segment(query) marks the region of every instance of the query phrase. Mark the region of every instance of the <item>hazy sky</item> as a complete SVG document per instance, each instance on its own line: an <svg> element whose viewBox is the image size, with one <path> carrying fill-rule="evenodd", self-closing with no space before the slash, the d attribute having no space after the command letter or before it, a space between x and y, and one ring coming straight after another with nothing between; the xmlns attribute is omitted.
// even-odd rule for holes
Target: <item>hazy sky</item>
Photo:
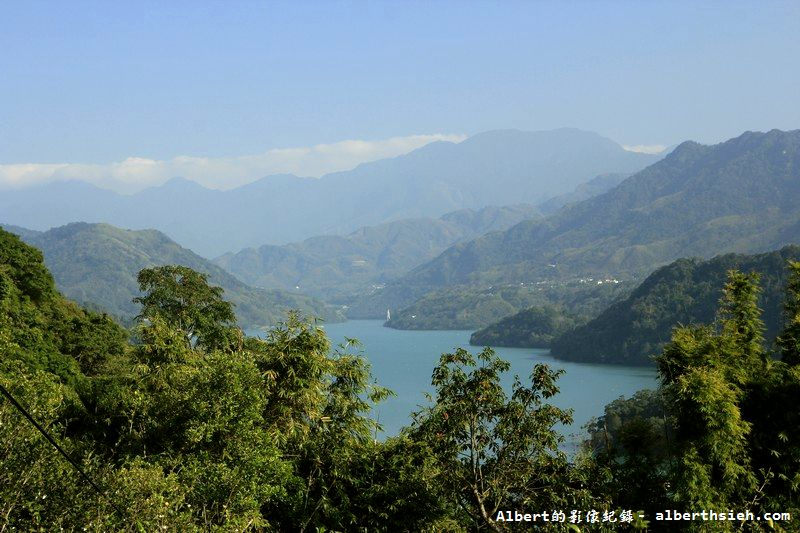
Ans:
<svg viewBox="0 0 800 533"><path fill-rule="evenodd" d="M307 150L351 140L390 142L413 135L467 135L494 128L545 129L567 126L593 130L626 145L668 145L687 139L715 143L744 131L800 128L800 2L693 2L483 2L477 1L373 2L3 2L0 6L0 164L43 163L120 164L129 161L249 157L280 148Z"/></svg>

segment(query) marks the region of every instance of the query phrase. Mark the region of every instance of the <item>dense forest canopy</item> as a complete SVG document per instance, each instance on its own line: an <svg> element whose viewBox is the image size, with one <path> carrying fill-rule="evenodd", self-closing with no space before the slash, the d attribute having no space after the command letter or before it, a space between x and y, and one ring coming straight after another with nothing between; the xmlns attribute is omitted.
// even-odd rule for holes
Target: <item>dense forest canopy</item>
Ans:
<svg viewBox="0 0 800 533"><path fill-rule="evenodd" d="M562 307L549 305L531 307L506 317L491 325L474 332L470 337L470 344L481 346L499 346L545 348L549 348L553 339L570 330L583 321L582 317L571 314Z"/></svg>

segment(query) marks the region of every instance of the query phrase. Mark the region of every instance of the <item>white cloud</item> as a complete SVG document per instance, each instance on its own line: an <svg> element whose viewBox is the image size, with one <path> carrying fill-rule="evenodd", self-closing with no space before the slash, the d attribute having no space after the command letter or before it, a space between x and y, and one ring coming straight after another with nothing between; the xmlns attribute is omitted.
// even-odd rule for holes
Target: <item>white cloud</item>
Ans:
<svg viewBox="0 0 800 533"><path fill-rule="evenodd" d="M668 147L660 144L654 144L652 145L622 145L623 148L628 151L633 152L651 154L657 154L662 152Z"/></svg>
<svg viewBox="0 0 800 533"><path fill-rule="evenodd" d="M149 186L157 185L177 176L195 181L209 188L226 189L245 184L270 174L289 173L304 176L318 177L327 173L350 169L362 163L404 154L434 141L461 142L466 135L450 134L430 134L399 137L375 141L347 140L329 144L321 144L309 147L280 148L270 150L262 154L231 157L211 158L187 156L178 156L168 160L158 160L136 157L130 157L122 161L104 165L92 164L45 164L29 163L0 165L0 189L20 188L53 181L82 180L99 186L124 192L133 192Z"/></svg>

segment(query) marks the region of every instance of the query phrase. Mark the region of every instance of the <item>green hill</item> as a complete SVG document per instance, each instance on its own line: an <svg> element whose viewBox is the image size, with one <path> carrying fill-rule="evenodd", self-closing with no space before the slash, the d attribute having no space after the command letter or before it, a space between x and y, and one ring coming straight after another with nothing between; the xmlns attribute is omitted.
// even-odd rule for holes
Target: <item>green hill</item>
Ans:
<svg viewBox="0 0 800 533"><path fill-rule="evenodd" d="M378 286L405 273L435 256L454 243L479 236L491 231L503 230L523 220L538 216L538 210L529 204L503 207L489 207L478 210L466 209L449 213L437 219L429 218L406 219L363 228L344 236L332 235L313 237L300 242L280 246L266 245L223 255L213 261L251 286L298 290L330 301L349 303L355 295L367 295Z"/></svg>
<svg viewBox="0 0 800 533"><path fill-rule="evenodd" d="M633 275L645 275L657 267L681 257L694 256L708 258L716 254L732 252L755 253L778 248L800 239L800 130L786 132L774 130L767 133L749 132L720 144L708 146L686 141L662 160L635 174L607 193L565 207L549 217L522 222L509 229L452 246L435 259L417 268L395 283L418 292L450 285L515 283L589 276L623 279ZM393 289L385 294L399 293Z"/></svg>
<svg viewBox="0 0 800 533"><path fill-rule="evenodd" d="M211 283L222 287L225 291L225 297L234 303L239 322L244 328L269 325L283 319L287 310L297 309L306 314L332 321L343 319L338 311L310 297L279 290L256 289L245 284L209 261L180 246L163 234L154 230L125 230L106 224L73 223L44 232L24 235L26 242L42 250L46 264L53 276L60 291L68 298L103 310L118 317L129 318L138 314L138 306L131 301L139 293L136 277L140 269L169 264L179 264L207 274Z"/></svg>
<svg viewBox="0 0 800 533"><path fill-rule="evenodd" d="M579 282L561 282L492 286L482 288L466 286L450 287L429 293L407 307L393 313L392 319L386 322L386 326L399 329L475 329L484 327L532 306L541 306L564 309L567 314L594 316L616 299L621 298L628 289L626 284L607 284L583 283Z"/></svg>
<svg viewBox="0 0 800 533"><path fill-rule="evenodd" d="M550 305L544 305L527 308L475 332L470 336L470 344L478 346L497 346L520 347L547 348L555 337L572 329L583 320L567 312L563 308Z"/></svg>
<svg viewBox="0 0 800 533"><path fill-rule="evenodd" d="M107 358L123 354L127 344L127 333L106 315L85 310L62 297L57 291L52 277L44 265L41 252L23 242L15 235L0 228L0 354L0 374L12 367L17 360L30 370L42 370L56 375L61 382L76 386L84 382L86 375L93 375Z"/></svg>
<svg viewBox="0 0 800 533"><path fill-rule="evenodd" d="M594 319L560 336L552 342L551 351L558 358L575 361L632 364L643 365L652 363L651 356L658 353L670 337L672 328L677 324L712 323L728 270L737 269L747 272L754 271L760 273L762 292L759 302L767 328L766 339L774 339L781 325L781 309L787 274L786 261L800 259L800 246L787 246L778 251L755 255L726 254L706 261L695 259L681 259L657 270L643 281L626 299L613 304Z"/></svg>

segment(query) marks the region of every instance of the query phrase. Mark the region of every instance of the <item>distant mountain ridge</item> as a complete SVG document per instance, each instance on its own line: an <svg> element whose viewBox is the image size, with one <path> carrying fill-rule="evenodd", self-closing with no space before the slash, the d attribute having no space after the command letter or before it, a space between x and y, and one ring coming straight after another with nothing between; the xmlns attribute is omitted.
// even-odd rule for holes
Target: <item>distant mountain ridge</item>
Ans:
<svg viewBox="0 0 800 533"><path fill-rule="evenodd" d="M319 236L282 246L266 245L220 256L214 262L251 286L295 289L334 302L341 302L406 273L414 267L434 257L451 244L479 236L491 231L503 230L523 220L538 216L538 209L529 205L487 207L479 210L465 209L446 214L437 219L428 218L406 219L360 229L346 236Z"/></svg>
<svg viewBox="0 0 800 533"><path fill-rule="evenodd" d="M435 259L419 267L384 290L394 295L415 294L448 285L528 282L540 279L568 279L586 275L598 277L625 277L648 274L653 268L683 256L707 257L731 251L756 252L775 249L800 239L800 130L786 132L774 130L766 133L749 132L720 144L708 146L686 141L662 160L633 175L606 193L565 207L546 218L524 221L508 230L452 246Z"/></svg>
<svg viewBox="0 0 800 533"><path fill-rule="evenodd" d="M207 274L211 283L225 289L225 298L234 303L238 320L243 327L255 327L271 325L285 318L286 310L297 309L309 315L332 321L344 319L338 310L307 296L279 290L256 289L245 284L215 265L174 242L156 230L124 230L105 224L74 223L42 232L20 232L18 227L4 226L7 231L18 234L27 243L40 249L60 291L72 300L98 308L118 317L130 318L138 313L138 306L131 301L139 293L136 277L140 269L169 264L179 264Z"/></svg>
<svg viewBox="0 0 800 533"><path fill-rule="evenodd" d="M224 253L265 244L284 244L317 235L346 234L359 228L407 218L436 217L459 209L524 203L535 204L573 190L576 186L601 173L632 173L657 160L659 156L629 152L610 140L593 133L572 129L537 132L502 130L478 134L460 143L435 142L399 157L362 164L353 170L329 174L318 179L281 175L271 176L229 191L210 190L188 180L176 179L132 195L121 195L80 182L61 182L0 194L0 221L36 230L43 230L76 221L101 222L132 229L155 228L205 257L215 257Z"/></svg>

